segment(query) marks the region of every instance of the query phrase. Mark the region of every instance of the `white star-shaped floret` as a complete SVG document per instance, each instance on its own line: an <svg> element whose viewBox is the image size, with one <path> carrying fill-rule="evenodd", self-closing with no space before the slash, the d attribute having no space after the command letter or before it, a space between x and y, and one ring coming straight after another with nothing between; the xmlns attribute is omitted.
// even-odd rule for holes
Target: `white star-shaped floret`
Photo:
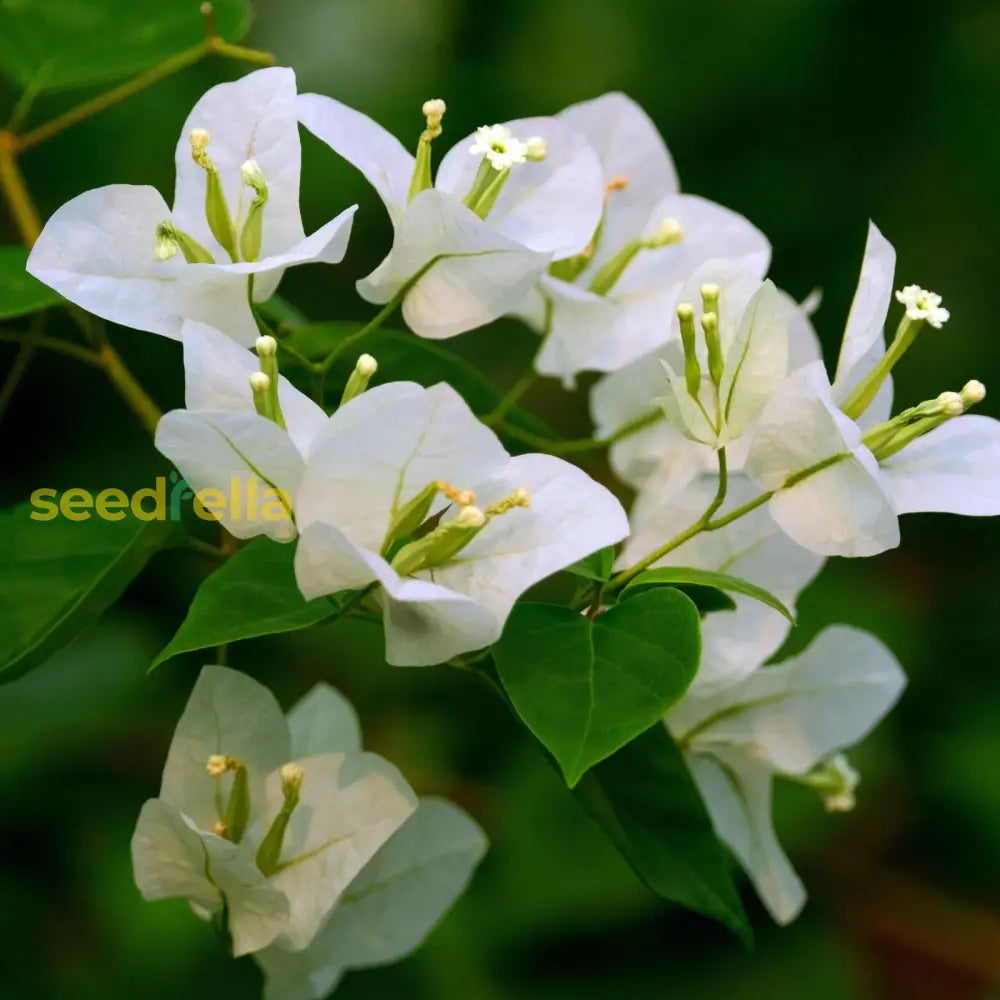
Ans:
<svg viewBox="0 0 1000 1000"><path fill-rule="evenodd" d="M949 310L941 306L942 297L917 285L908 285L895 293L897 300L905 306L907 317L912 320L924 320L933 327L940 328L950 317Z"/></svg>
<svg viewBox="0 0 1000 1000"><path fill-rule="evenodd" d="M528 150L528 145L515 137L507 126L506 125L481 126L476 130L474 143L469 149L469 154L485 156L496 170L508 169L514 165L526 162Z"/></svg>

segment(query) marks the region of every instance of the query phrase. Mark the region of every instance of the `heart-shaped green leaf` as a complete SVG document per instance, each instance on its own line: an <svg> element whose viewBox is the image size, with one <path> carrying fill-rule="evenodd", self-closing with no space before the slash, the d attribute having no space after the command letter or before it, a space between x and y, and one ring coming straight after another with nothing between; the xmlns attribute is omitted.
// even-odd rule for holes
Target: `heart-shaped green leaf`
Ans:
<svg viewBox="0 0 1000 1000"><path fill-rule="evenodd" d="M591 767L649 728L683 695L694 676L700 657L699 614L693 602L678 591L665 588L649 591L615 607L593 622L567 607L539 604L521 604L514 609L493 655L501 680L517 712L531 731L555 757L570 788Z"/></svg>
<svg viewBox="0 0 1000 1000"><path fill-rule="evenodd" d="M305 601L296 585L293 566L295 544L282 544L262 536L249 543L207 578L197 592L188 614L170 642L157 656L150 669L182 653L213 647L244 639L296 630L315 624L337 613L339 605L335 597Z"/></svg>
<svg viewBox="0 0 1000 1000"><path fill-rule="evenodd" d="M664 566L641 573L624 588L623 594L661 586L686 585L712 588L719 591L734 593L751 597L777 611L794 624L794 616L783 602L766 590L741 578L718 572L678 566Z"/></svg>

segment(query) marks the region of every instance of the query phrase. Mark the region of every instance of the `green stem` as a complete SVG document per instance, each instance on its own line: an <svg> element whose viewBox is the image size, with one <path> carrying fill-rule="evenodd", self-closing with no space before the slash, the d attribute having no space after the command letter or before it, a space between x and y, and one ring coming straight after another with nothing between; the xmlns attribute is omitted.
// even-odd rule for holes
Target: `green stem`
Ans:
<svg viewBox="0 0 1000 1000"><path fill-rule="evenodd" d="M629 581L668 554L705 530L712 530L712 517L725 501L728 484L728 467L725 449L717 451L718 463L718 484L716 493L708 507L698 520L688 528L627 569L615 575L609 582L607 590L613 593L623 588Z"/></svg>
<svg viewBox="0 0 1000 1000"><path fill-rule="evenodd" d="M499 423L509 411L537 381L539 377L537 373L532 370L523 375L500 401L496 407L488 414L481 418L483 423L491 427Z"/></svg>
<svg viewBox="0 0 1000 1000"><path fill-rule="evenodd" d="M97 353L80 346L52 337L0 330L0 341L20 344L23 348L42 348L59 353L95 367L103 367L103 363Z"/></svg>
<svg viewBox="0 0 1000 1000"><path fill-rule="evenodd" d="M401 289L372 319L359 330L347 337L329 352L323 360L312 365L312 369L316 374L325 376L339 358L352 348L358 345L386 321L400 305L409 289L409 284Z"/></svg>
<svg viewBox="0 0 1000 1000"><path fill-rule="evenodd" d="M617 431L605 437L594 437L561 441L555 441L501 421L496 426L497 431L510 438L540 449L555 455L571 454L604 449L664 419L661 412L651 412L626 424Z"/></svg>

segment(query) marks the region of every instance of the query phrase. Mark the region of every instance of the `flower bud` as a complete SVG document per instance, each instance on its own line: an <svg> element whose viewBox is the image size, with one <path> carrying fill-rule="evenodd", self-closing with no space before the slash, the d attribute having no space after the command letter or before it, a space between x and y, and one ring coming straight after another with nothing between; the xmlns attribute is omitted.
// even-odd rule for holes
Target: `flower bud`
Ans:
<svg viewBox="0 0 1000 1000"><path fill-rule="evenodd" d="M255 343L255 349L258 356L262 358L275 356L277 349L277 342L273 336L267 335L263 335L258 337Z"/></svg>
<svg viewBox="0 0 1000 1000"><path fill-rule="evenodd" d="M986 388L983 383L977 380L969 380L962 389L960 395L966 409L983 401L986 395Z"/></svg>
<svg viewBox="0 0 1000 1000"><path fill-rule="evenodd" d="M297 799L301 788L304 774L304 770L300 765L293 763L289 763L282 766L279 773L282 786L282 792L286 799L293 797Z"/></svg>
<svg viewBox="0 0 1000 1000"><path fill-rule="evenodd" d="M240 249L245 261L256 261L261 253L263 234L263 211L268 199L268 188L263 174L257 162L249 158L241 167L241 176L244 184L254 190L254 196L248 209L247 216L240 234Z"/></svg>
<svg viewBox="0 0 1000 1000"><path fill-rule="evenodd" d="M478 507L473 505L469 505L462 508L455 520L455 524L460 527L467 528L480 528L485 524L487 519L485 513Z"/></svg>
<svg viewBox="0 0 1000 1000"><path fill-rule="evenodd" d="M542 137L536 136L528 139L525 144L525 156L528 161L539 162L545 159L547 155L547 143Z"/></svg>
<svg viewBox="0 0 1000 1000"><path fill-rule="evenodd" d="M358 359L354 369L345 386L340 402L341 407L363 393L368 387L371 378L378 368L377 361L370 354L362 354Z"/></svg>
<svg viewBox="0 0 1000 1000"><path fill-rule="evenodd" d="M941 393L937 398L936 402L938 406L939 412L949 417L955 417L963 414L965 407L962 396L955 392L947 391Z"/></svg>

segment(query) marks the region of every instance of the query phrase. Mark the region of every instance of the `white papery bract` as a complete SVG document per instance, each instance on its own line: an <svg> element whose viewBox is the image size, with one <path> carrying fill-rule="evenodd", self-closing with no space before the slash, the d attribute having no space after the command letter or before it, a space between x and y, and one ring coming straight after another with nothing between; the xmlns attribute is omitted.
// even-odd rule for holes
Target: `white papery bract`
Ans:
<svg viewBox="0 0 1000 1000"><path fill-rule="evenodd" d="M207 918L223 912L236 957L272 946L298 951L308 947L335 906L365 866L415 812L417 799L396 768L378 756L360 751L354 712L332 688L317 687L286 719L270 691L247 676L220 666L204 667L175 732L166 763L159 797L144 804L131 845L136 882L146 899L188 898L197 914ZM236 761L246 769L248 804L246 831L237 843L225 837L226 802L235 779L231 772L209 773L205 764L217 755ZM282 806L289 762L301 777L299 800L285 830L276 871L265 874L258 866L260 845Z"/></svg>
<svg viewBox="0 0 1000 1000"><path fill-rule="evenodd" d="M863 556L876 554L899 544L898 514L931 511L976 515L1000 515L1000 422L981 416L958 416L933 429L880 462L862 440L864 433L888 420L892 403L892 381L888 378L867 408L853 421L839 407L886 353L883 328L892 293L895 252L873 224L870 228L861 274L832 387L820 363L795 373L773 394L757 426L746 467L764 489L777 491L770 502L771 515L786 533L802 546L826 555Z"/></svg>
<svg viewBox="0 0 1000 1000"><path fill-rule="evenodd" d="M793 300L779 292L770 281L760 282L752 271L728 261L714 260L706 263L692 274L680 293L680 302L693 305L701 300L703 287L713 286L719 290L717 322L722 368L718 385L710 375L711 364L703 335L697 336L695 353L700 367L700 382L697 398L689 393L683 365L676 367L667 359L663 363L667 378L667 392L660 399L670 423L691 439L719 449L739 438L752 425L788 371L790 332L800 313ZM675 341L680 338L680 323L674 316Z"/></svg>
<svg viewBox="0 0 1000 1000"><path fill-rule="evenodd" d="M586 136L600 157L606 191L602 221L574 276L549 273L517 312L545 338L534 365L541 374L557 376L570 385L581 370L614 372L666 341L670 335L669 321L683 283L698 266L712 257L738 260L760 279L767 270L771 250L767 239L742 216L697 196L680 194L676 172L664 142L644 111L624 94L613 93L566 108L556 116ZM640 250L607 291L591 287L596 275L635 238L652 239L666 219L678 223L682 231L679 242Z"/></svg>
<svg viewBox="0 0 1000 1000"><path fill-rule="evenodd" d="M272 946L253 955L265 974L264 1000L320 1000L330 994L345 971L383 965L403 958L418 946L462 892L486 848L485 838L478 826L460 809L437 798L421 798L417 809L351 883L309 947L299 953Z"/></svg>
<svg viewBox="0 0 1000 1000"><path fill-rule="evenodd" d="M826 629L803 653L776 666L760 667L739 683L707 695L691 692L667 717L667 726L684 749L687 762L720 838L729 846L751 878L763 902L777 922L784 924L795 918L805 902L806 892L779 843L771 816L771 790L774 775L802 776L838 751L859 742L892 707L905 685L905 677L891 652L874 637L843 625Z"/></svg>
<svg viewBox="0 0 1000 1000"><path fill-rule="evenodd" d="M516 600L529 586L599 549L622 540L629 528L619 501L578 468L551 456L530 454L511 458L491 431L478 421L456 392L443 383L426 389L412 383L392 383L370 390L337 412L316 439L296 500L296 519L301 534L295 560L297 581L306 598L377 584L383 609L387 660L394 665L429 665L495 643ZM441 481L475 493L475 502L489 519L467 545L444 562L410 576L400 576L387 559L393 546L390 527L403 507L430 485ZM490 517L491 507L525 490L529 502ZM444 526L460 516L443 498L428 509L429 517L443 513Z"/></svg>
<svg viewBox="0 0 1000 1000"><path fill-rule="evenodd" d="M155 441L157 448L177 466L196 495L214 490L217 502L213 507L220 522L236 537L246 538L261 534L286 542L296 535L291 511L314 439L327 420L324 410L279 375L278 396L287 425L287 430L256 412L249 378L258 368L258 359L225 335L205 324L186 322L182 330L187 408L167 412L158 423Z"/></svg>
<svg viewBox="0 0 1000 1000"><path fill-rule="evenodd" d="M185 320L198 320L218 328L244 345L252 344L258 333L249 302L248 279L253 278L253 299L262 301L274 293L286 266L315 261L338 264L346 252L355 205L306 238L299 213L300 144L295 107L296 87L293 70L275 67L258 70L234 82L214 86L198 101L185 123L176 151L177 180L172 211L155 187L116 184L86 192L61 207L47 222L29 257L28 271L71 301L112 322L178 339ZM206 218L206 171L192 160L191 131L202 128L211 136L207 151L215 165L238 234L248 214L252 190L244 186L240 167L251 160L267 184L267 200L262 209L261 248L254 260L232 260L212 234ZM159 224L169 221L211 253L213 263L188 263L180 253L161 261L154 256Z"/></svg>
<svg viewBox="0 0 1000 1000"><path fill-rule="evenodd" d="M475 136L464 138L442 159L434 186L409 197L416 160L397 139L368 117L330 98L308 93L297 98L298 118L306 128L361 171L383 200L394 228L393 248L377 269L357 284L360 295L372 303L386 303L405 290L402 313L411 330L431 340L451 337L484 324L514 309L551 262L579 253L589 241L600 218L603 191L600 166L586 140L567 125L553 118L527 118L504 125L514 137L542 139L548 152L543 161L514 164L496 202L483 220L462 202L472 187L480 161L469 155Z"/></svg>

